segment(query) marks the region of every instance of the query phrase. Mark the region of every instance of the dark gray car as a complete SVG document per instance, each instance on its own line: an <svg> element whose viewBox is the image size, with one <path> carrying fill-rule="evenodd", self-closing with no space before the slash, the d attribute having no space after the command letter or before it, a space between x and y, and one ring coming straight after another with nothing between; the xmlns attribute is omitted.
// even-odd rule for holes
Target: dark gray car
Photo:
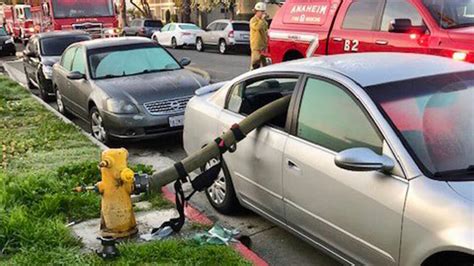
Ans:
<svg viewBox="0 0 474 266"><path fill-rule="evenodd" d="M142 19L135 19L130 22L129 26L125 27L124 26L123 35L128 36L138 36L151 38L151 37L155 31L160 31L160 30L163 26L163 25L162 21L158 20Z"/></svg>
<svg viewBox="0 0 474 266"><path fill-rule="evenodd" d="M53 65L59 61L61 55L68 46L74 43L92 39L90 35L83 31L62 31L60 32L49 32L37 34L31 37L23 53L23 61L24 69L29 89L38 89L41 98L46 101L54 97L54 92L52 88L52 71Z"/></svg>
<svg viewBox="0 0 474 266"><path fill-rule="evenodd" d="M56 92L58 109L62 114L71 113L89 122L91 126L92 135L100 141L107 142L112 138L127 139L139 139L153 137L165 134L181 132L183 125L184 111L188 101L193 95L194 91L207 83L202 77L182 68L191 61L184 57L179 63L163 47L148 39L137 37L131 37L88 41L73 45L65 51L59 63L54 66L53 73L53 85Z"/></svg>

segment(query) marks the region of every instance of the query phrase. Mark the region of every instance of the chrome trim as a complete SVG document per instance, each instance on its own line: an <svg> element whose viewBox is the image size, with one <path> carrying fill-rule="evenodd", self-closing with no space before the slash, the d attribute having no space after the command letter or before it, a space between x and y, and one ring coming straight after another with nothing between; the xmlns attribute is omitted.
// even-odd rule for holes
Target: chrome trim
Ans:
<svg viewBox="0 0 474 266"><path fill-rule="evenodd" d="M161 115L174 114L184 112L189 101L193 96L192 95L190 96L180 97L161 100L144 103L143 105L149 114L154 115Z"/></svg>

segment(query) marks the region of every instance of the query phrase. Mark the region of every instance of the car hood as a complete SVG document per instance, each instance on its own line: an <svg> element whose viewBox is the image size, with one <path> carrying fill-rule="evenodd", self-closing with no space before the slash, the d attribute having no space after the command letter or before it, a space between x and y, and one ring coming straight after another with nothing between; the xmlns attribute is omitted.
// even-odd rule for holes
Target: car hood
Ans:
<svg viewBox="0 0 474 266"><path fill-rule="evenodd" d="M469 181L465 182L448 182L449 186L457 193L464 198L470 201L474 201L474 181Z"/></svg>
<svg viewBox="0 0 474 266"><path fill-rule="evenodd" d="M448 30L448 33L451 40L468 44L474 44L474 26L472 27L467 27L456 29L452 29Z"/></svg>
<svg viewBox="0 0 474 266"><path fill-rule="evenodd" d="M110 97L120 99L126 99L137 104L142 104L148 102L164 99L169 99L193 95L196 90L203 86L207 85L207 82L200 76L185 69L159 73L154 73L118 78L99 80L95 81L96 86L97 86L106 92Z"/></svg>
<svg viewBox="0 0 474 266"><path fill-rule="evenodd" d="M51 66L58 62L59 62L61 57L59 56L42 56L41 61L42 64L45 65Z"/></svg>

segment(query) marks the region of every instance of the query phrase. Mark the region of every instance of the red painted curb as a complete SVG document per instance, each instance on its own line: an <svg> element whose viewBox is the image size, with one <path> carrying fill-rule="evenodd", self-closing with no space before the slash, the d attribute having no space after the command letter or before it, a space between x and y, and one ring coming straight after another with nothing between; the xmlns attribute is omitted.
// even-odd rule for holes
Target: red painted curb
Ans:
<svg viewBox="0 0 474 266"><path fill-rule="evenodd" d="M261 258L255 253L240 242L239 242L231 246L243 257L249 261L254 265L259 266L266 266L269 264ZM185 206L185 214L188 219L192 221L200 224L209 225L214 225L213 221L209 219L206 215L194 208L190 203ZM174 203L175 203L175 194L166 187L162 187L162 191L164 198Z"/></svg>

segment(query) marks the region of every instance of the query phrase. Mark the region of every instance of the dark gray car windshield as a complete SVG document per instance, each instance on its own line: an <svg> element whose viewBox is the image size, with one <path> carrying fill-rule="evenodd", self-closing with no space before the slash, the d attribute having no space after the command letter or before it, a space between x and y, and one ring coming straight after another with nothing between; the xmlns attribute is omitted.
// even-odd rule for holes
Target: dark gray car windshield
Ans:
<svg viewBox="0 0 474 266"><path fill-rule="evenodd" d="M170 71L181 69L181 67L177 61L162 47L152 44L142 45L122 46L99 49L90 51L88 56L90 68L90 72L93 79L99 79L120 77L157 72Z"/></svg>
<svg viewBox="0 0 474 266"><path fill-rule="evenodd" d="M76 35L78 36L73 36L53 37L41 39L40 44L41 50L41 54L45 56L60 56L68 46L74 43L80 42L83 41L90 40L90 36L86 35Z"/></svg>
<svg viewBox="0 0 474 266"><path fill-rule="evenodd" d="M442 28L448 29L453 28L458 28L474 26L474 0L423 0L424 4L430 12L432 16Z"/></svg>
<svg viewBox="0 0 474 266"><path fill-rule="evenodd" d="M473 178L474 168L474 71L454 73L384 84L366 88L367 92L391 124L426 175L438 179Z"/></svg>

